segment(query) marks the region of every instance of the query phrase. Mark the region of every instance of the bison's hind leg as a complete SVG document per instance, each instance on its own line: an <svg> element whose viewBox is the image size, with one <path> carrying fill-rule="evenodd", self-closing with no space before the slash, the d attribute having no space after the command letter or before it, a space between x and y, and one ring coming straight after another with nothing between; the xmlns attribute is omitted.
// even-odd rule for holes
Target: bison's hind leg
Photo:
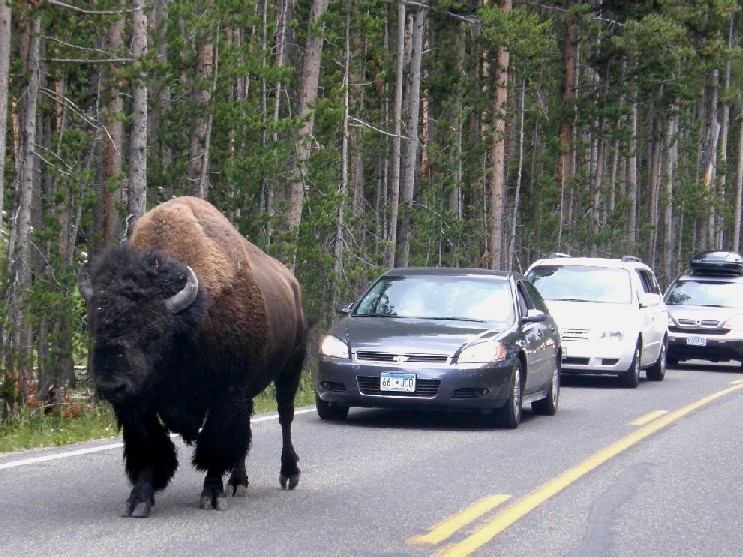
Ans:
<svg viewBox="0 0 743 557"><path fill-rule="evenodd" d="M300 470L297 463L299 458L293 447L291 430L294 417L294 401L299 385L304 357L304 350L296 354L275 380L277 408L282 432L282 446L280 480L281 488L293 490L298 484L300 477Z"/></svg>
<svg viewBox="0 0 743 557"><path fill-rule="evenodd" d="M234 497L246 497L249 483L246 468L246 458L243 458L234 466L231 472L230 477L227 483L229 492L231 487L231 495ZM252 417L253 411L253 401L251 397L246 402L246 406L248 410L248 415ZM249 421L248 422L247 430L248 440L247 446L249 451L249 449L252 438L252 434Z"/></svg>

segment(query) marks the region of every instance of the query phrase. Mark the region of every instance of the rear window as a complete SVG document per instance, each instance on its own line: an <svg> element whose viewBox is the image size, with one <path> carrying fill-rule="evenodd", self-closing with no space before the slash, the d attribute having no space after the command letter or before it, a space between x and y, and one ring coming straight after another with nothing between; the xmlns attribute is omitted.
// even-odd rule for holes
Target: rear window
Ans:
<svg viewBox="0 0 743 557"><path fill-rule="evenodd" d="M685 305L715 307L738 308L743 307L743 282L732 282L728 283L698 279L685 280L680 278L670 286L665 296L666 304L671 306L678 305Z"/></svg>
<svg viewBox="0 0 743 557"><path fill-rule="evenodd" d="M608 268L572 265L546 265L536 267L529 271L528 278L546 301L556 301L598 302L603 303L628 304L632 302L632 297L630 276L627 270L619 268Z"/></svg>

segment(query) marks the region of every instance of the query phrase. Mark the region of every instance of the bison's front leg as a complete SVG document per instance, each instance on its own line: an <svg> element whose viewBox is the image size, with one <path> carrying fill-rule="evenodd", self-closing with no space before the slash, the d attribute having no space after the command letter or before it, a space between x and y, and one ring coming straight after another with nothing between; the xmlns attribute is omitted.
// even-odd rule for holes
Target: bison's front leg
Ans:
<svg viewBox="0 0 743 557"><path fill-rule="evenodd" d="M197 440L193 461L195 467L206 472L203 489L200 500L200 508L222 510L226 509L226 498L222 481L223 475L228 471L238 469L243 466L247 454L249 437L249 410L245 403L245 395L239 389L229 389L224 400L217 401L209 410L206 420Z"/></svg>
<svg viewBox="0 0 743 557"><path fill-rule="evenodd" d="M119 417L123 427L124 453L127 474L133 487L125 507L124 517L143 518L149 516L151 508L155 503L154 492L165 488L177 468L177 458L175 448L167 432L154 414L142 419L129 420L125 417Z"/></svg>

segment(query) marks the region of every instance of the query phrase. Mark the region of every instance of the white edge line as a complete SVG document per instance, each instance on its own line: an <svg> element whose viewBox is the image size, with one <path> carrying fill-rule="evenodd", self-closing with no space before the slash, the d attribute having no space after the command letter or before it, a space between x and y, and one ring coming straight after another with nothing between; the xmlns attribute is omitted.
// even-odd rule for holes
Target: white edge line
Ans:
<svg viewBox="0 0 743 557"><path fill-rule="evenodd" d="M36 457L27 458L4 463L0 463L0 470L8 469L12 468L76 456L84 455L109 450L118 449L123 447L123 442L117 442L89 448L74 450ZM277 414L272 414L251 419L251 424L274 420L279 418ZM306 408L295 410L295 415L315 412L315 408Z"/></svg>

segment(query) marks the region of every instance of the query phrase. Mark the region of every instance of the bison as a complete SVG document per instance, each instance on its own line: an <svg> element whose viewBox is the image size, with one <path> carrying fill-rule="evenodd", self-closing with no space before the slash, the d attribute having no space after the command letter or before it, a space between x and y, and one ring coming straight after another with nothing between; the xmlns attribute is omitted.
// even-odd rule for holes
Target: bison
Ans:
<svg viewBox="0 0 743 557"><path fill-rule="evenodd" d="M291 436L295 397L306 352L307 326L298 282L286 267L243 238L224 216L208 202L194 197L179 197L163 203L144 215L137 223L128 243L110 247L79 273L78 286L88 306L88 322L93 341L91 362L97 393L111 404L123 433L125 470L133 487L126 503L125 516L147 518L154 503L154 493L165 488L178 467L176 450L168 432L180 434L186 443L195 445L192 464L205 473L199 508L222 510L227 507L223 476L231 471L227 485L233 495L245 496L248 484L245 462L251 439L250 426L253 398L273 381L282 435L280 485L294 490L301 476Z"/></svg>

